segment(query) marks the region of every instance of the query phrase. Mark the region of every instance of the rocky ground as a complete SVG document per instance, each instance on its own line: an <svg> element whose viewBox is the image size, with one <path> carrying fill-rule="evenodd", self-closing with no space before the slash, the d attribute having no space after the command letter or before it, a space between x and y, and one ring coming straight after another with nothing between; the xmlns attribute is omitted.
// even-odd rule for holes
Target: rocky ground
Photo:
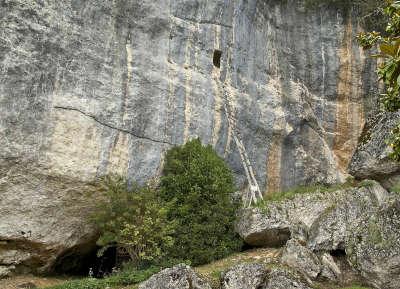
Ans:
<svg viewBox="0 0 400 289"><path fill-rule="evenodd" d="M236 227L237 231L249 246L255 248L206 265L195 268L184 265L179 265L164 270L134 288L143 289L261 289L293 289L328 289L351 288L356 284L378 289L400 289L400 194L388 191L375 181L364 181L356 184L327 189L321 188L300 194L289 195L285 198L271 201L257 207L241 209ZM38 278L36 285L40 286L53 285L42 283ZM0 284L6 287L10 279ZM56 282L60 280L49 280Z"/></svg>
<svg viewBox="0 0 400 289"><path fill-rule="evenodd" d="M274 251L265 250L263 254L248 253L249 258L239 259L233 262L221 261L222 266L215 265L215 270L202 271L182 265L167 269L155 275L140 285L138 289L195 288L199 289L220 288L224 289L255 288L283 288L287 289L312 288L345 288L357 283L379 289L400 289L400 223L399 219L400 207L400 194L387 191L376 181L364 181L356 185L332 189L322 189L281 200L269 202L256 208L248 208L241 211L236 230L249 246L280 247Z"/></svg>
<svg viewBox="0 0 400 289"><path fill-rule="evenodd" d="M40 277L29 275L23 276L17 276L4 279L0 280L0 289L24 289L42 287L47 287L57 285L65 282L69 279L65 277Z"/></svg>
<svg viewBox="0 0 400 289"><path fill-rule="evenodd" d="M191 272L203 280L207 284L205 288L231 288L256 288L252 285L257 284L257 280L254 276L261 272L260 276L272 269L279 270L279 263L283 252L283 248L258 248L235 254L224 259L216 261L212 263L194 268L193 271L182 267L176 267L168 271L171 275L178 276L183 271L184 273ZM37 287L44 288L64 283L67 279L60 277L51 277L17 276L16 277L0 280L0 289L10 289L33 288ZM345 285L359 284L359 280L353 275L349 274L347 279L341 285L330 282L316 282L313 284L314 288L322 289L341 289ZM165 282L166 273L160 275L156 275L153 280L160 282ZM122 287L116 289L135 289L139 286ZM169 288L163 283L160 288ZM184 287L173 287L176 288L186 288L184 284L180 284ZM221 279L226 284L221 286ZM289 267L281 267L286 271ZM141 286L150 286L146 283ZM245 284L242 282L250 282L250 284ZM274 271L277 272L287 272L285 271ZM236 287L238 286L247 286L245 287Z"/></svg>

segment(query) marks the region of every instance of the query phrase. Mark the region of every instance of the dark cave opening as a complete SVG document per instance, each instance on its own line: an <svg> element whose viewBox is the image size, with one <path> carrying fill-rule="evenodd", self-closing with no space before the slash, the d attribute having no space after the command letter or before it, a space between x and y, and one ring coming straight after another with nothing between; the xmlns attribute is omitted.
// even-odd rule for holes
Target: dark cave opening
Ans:
<svg viewBox="0 0 400 289"><path fill-rule="evenodd" d="M58 258L54 266L53 272L56 274L60 274L76 276L91 276L97 278L102 278L110 274L117 265L117 252L116 247L111 247L106 250L101 257L97 257L97 252L101 248L97 247L85 253L83 253L75 249L71 249L59 257Z"/></svg>
<svg viewBox="0 0 400 289"><path fill-rule="evenodd" d="M222 51L220 50L214 50L213 59L213 63L215 67L220 68L221 64Z"/></svg>
<svg viewBox="0 0 400 289"><path fill-rule="evenodd" d="M331 256L339 258L341 257L345 257L346 255L346 253L344 249L334 249L336 250L331 250L330 253Z"/></svg>

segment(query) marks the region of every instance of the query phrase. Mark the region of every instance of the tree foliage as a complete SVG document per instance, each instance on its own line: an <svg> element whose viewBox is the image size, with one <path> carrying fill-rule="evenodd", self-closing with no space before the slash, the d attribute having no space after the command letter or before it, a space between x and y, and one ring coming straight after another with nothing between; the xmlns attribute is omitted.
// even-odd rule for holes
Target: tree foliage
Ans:
<svg viewBox="0 0 400 289"><path fill-rule="evenodd" d="M195 139L180 147L173 148L167 152L164 167L160 193L164 201L172 204L172 209L168 214L169 219L178 222L174 235L175 244L169 252L172 257L190 260L193 265L203 264L227 255L241 247L241 242L234 230L235 213L238 205L232 201L232 194L235 190L232 173L225 163L215 152L211 146L203 146L199 140Z"/></svg>
<svg viewBox="0 0 400 289"><path fill-rule="evenodd" d="M383 107L386 111L393 112L400 110L400 24L400 1L387 0L383 11L388 18L386 29L384 34L374 31L366 33L359 33L358 38L359 43L365 50L377 46L379 53L372 56L374 57L382 59L377 71L379 79L385 84L386 92L381 95L381 102ZM395 160L400 161L400 123L392 131L391 137L388 141L389 144L393 149L390 155Z"/></svg>
<svg viewBox="0 0 400 289"><path fill-rule="evenodd" d="M110 246L116 246L129 256L130 260L133 264L138 266L144 262L161 260L164 256L167 249L173 245L173 240L172 235L174 228L174 223L167 221L167 211L168 211L157 195L156 191L148 186L144 187L140 187L134 184L129 190L126 180L121 177L114 176L112 177L106 177L103 182L105 197L104 202L99 202L97 210L93 215L93 219L100 232L100 237L97 242L103 249L99 252L101 253Z"/></svg>

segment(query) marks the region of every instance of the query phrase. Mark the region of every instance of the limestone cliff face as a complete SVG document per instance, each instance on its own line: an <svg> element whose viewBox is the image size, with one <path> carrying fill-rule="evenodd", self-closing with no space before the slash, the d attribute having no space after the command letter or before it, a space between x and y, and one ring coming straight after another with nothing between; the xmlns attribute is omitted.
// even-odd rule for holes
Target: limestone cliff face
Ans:
<svg viewBox="0 0 400 289"><path fill-rule="evenodd" d="M348 164L357 142L368 108L367 98L373 93L374 65L358 47L353 38L360 29L356 17L334 9L307 10L301 1L207 0L107 0L103 1L3 0L0 4L0 201L0 241L0 265L5 264L1 251L14 250L27 253L13 265L33 263L48 269L47 253L57 256L66 250L87 243L91 230L83 225L82 214L77 213L83 191L90 190L89 183L108 173L119 173L142 183L160 173L164 152L170 147L196 136L215 147L218 153L226 159L236 174L239 186L245 188L246 182L243 166L231 133L236 133L242 141L259 183L265 193L312 182L336 182L346 178ZM34 258L31 251L18 245L21 240L35 243L43 254ZM25 204L21 200L32 200Z"/></svg>

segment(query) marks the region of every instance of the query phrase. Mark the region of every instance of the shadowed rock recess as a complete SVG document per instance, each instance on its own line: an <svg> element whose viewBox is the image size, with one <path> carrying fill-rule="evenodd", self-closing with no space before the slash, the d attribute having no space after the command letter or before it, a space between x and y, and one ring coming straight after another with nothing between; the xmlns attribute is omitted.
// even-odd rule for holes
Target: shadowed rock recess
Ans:
<svg viewBox="0 0 400 289"><path fill-rule="evenodd" d="M34 1L2 0L0 7L0 275L30 272L51 272L65 259L90 254L97 236L87 219L96 201L94 182L102 176L115 172L141 184L160 175L165 151L173 145L182 144L194 137L200 137L203 142L212 145L233 169L239 189L245 189L247 185L244 167L232 135L233 130L242 141L262 192L266 194L312 183L331 184L344 181L348 175L348 167L374 100L370 95L377 95L375 80L375 64L355 42L354 37L361 29L355 13L334 8L307 9L303 1L253 0L76 0L72 1L38 0ZM250 224L243 224L253 245L282 245L294 235L289 215L274 224L264 220L260 221L256 212L252 219L269 228L256 233ZM304 220L308 231L307 245L310 250L326 250L343 249L344 233L339 228L331 240L316 232L323 227L311 227L317 220ZM361 178L369 176L375 163L366 168L361 147L353 160L352 173ZM265 288L277 288L271 280L287 280L287 273L272 270ZM335 225L327 211L323 222ZM388 173L397 171L396 164L391 164ZM316 205L315 211L329 209ZM359 268L369 267L360 261ZM375 150L366 145L366 152Z"/></svg>

